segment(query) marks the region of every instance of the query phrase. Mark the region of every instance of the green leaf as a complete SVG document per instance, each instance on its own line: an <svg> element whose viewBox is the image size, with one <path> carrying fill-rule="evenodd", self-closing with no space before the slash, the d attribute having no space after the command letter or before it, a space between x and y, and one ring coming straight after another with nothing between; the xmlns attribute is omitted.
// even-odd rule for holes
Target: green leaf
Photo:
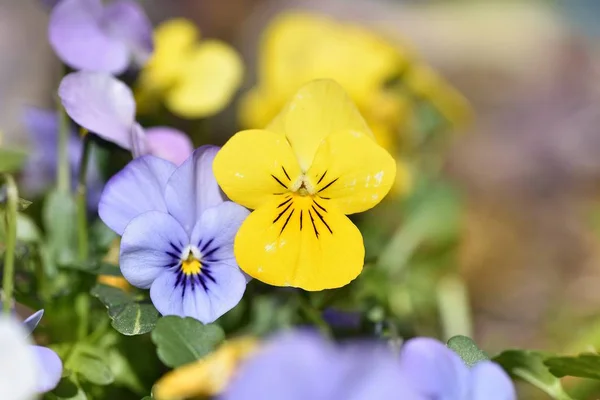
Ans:
<svg viewBox="0 0 600 400"><path fill-rule="evenodd" d="M152 334L152 341L157 345L157 354L160 360L166 365L173 368L192 362L201 358L212 351L225 339L225 334L221 327L213 324L205 325L193 318L182 318L174 316L166 316L159 320Z"/></svg>
<svg viewBox="0 0 600 400"><path fill-rule="evenodd" d="M479 349L473 340L465 336L459 335L451 338L448 342L448 347L458 354L465 363L470 367L474 366L476 364L481 361L488 360L489 358L486 353Z"/></svg>
<svg viewBox="0 0 600 400"><path fill-rule="evenodd" d="M113 373L107 364L101 359L89 354L78 354L72 365L73 370L79 374L82 378L91 383L98 385L108 385L112 383L115 378Z"/></svg>
<svg viewBox="0 0 600 400"><path fill-rule="evenodd" d="M63 264L63 268L76 270L84 272L95 275L105 275L123 277L119 267L115 265L101 261L95 260L89 260L91 261L81 262L77 261L72 264L64 265Z"/></svg>
<svg viewBox="0 0 600 400"><path fill-rule="evenodd" d="M559 379L550 373L549 369L544 363L545 355L540 352L520 350L507 350L492 359L499 364L508 372L513 376L524 380L537 387L554 398L560 400L572 400L564 390Z"/></svg>
<svg viewBox="0 0 600 400"><path fill-rule="evenodd" d="M53 258L58 264L63 265L73 264L77 258L76 251L77 248L76 243L76 205L73 198L70 193L65 193L60 191L54 190L46 198L42 213L43 220L47 236L48 244Z"/></svg>
<svg viewBox="0 0 600 400"><path fill-rule="evenodd" d="M87 400L88 398L85 393L80 386L72 377L71 377L61 379L58 386L50 393L46 394L46 397L52 400Z"/></svg>
<svg viewBox="0 0 600 400"><path fill-rule="evenodd" d="M23 164L26 160L28 155L26 151L22 149L16 149L0 148L0 173L7 172L11 172L19 169Z"/></svg>
<svg viewBox="0 0 600 400"><path fill-rule="evenodd" d="M566 376L585 378L600 380L600 355L592 353L585 353L575 356L551 357L545 359L544 363L549 369L550 373L559 378Z"/></svg>
<svg viewBox="0 0 600 400"><path fill-rule="evenodd" d="M112 320L112 325L114 329L123 334L128 336L144 334L150 332L155 326L159 316L158 312L152 304L136 301L134 297L120 289L110 286L101 284L97 284L91 291L91 295L97 298L107 307L109 316Z"/></svg>

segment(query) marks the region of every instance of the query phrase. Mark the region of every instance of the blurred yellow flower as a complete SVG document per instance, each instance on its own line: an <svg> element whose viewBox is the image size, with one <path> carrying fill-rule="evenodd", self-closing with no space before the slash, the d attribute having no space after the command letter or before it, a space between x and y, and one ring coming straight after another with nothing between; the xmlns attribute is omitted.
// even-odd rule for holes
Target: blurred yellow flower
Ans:
<svg viewBox="0 0 600 400"><path fill-rule="evenodd" d="M173 19L163 23L157 27L154 34L155 48L153 56L142 70L136 86L136 98L140 112L146 112L161 99L170 111L185 118L199 118L211 116L226 107L241 84L243 73L243 66L240 56L232 47L221 41L210 39L200 41L200 33L193 23L185 19Z"/></svg>
<svg viewBox="0 0 600 400"><path fill-rule="evenodd" d="M266 30L263 36L259 52L257 85L244 95L240 104L239 117L244 128L263 128L276 114L291 95L306 82L317 79L330 78L340 83L358 107L374 134L378 142L393 154L397 153L402 139L414 126L416 101L429 101L449 122L459 124L468 119L470 110L465 99L418 59L417 55L405 44L392 42L356 25L340 23L323 16L304 13L286 13L275 19Z"/></svg>
<svg viewBox="0 0 600 400"><path fill-rule="evenodd" d="M178 368L166 374L153 387L153 398L160 400L171 400L202 396L214 396L219 394L224 390L236 371L239 364L256 350L258 346L258 340L252 337L242 337L230 340L221 345L217 350L198 361Z"/></svg>
<svg viewBox="0 0 600 400"><path fill-rule="evenodd" d="M131 285L121 276L105 275L99 275L96 282L100 283L118 288L119 288L125 291L128 291L132 289ZM105 256L102 261L108 264L115 265L115 268L118 272L119 259L120 241L119 237L112 242L108 252Z"/></svg>
<svg viewBox="0 0 600 400"><path fill-rule="evenodd" d="M241 268L252 277L272 285L298 287L311 291L340 287L346 285L360 274L364 263L364 247L361 233L346 215L365 211L375 206L385 197L393 185L396 173L396 162L387 151L376 143L372 133L357 109L340 85L331 80L317 80L303 86L274 120L263 130L250 130L239 132L224 145L215 158L213 168L218 183L229 198L246 207L254 210L241 226L234 243L234 253Z"/></svg>

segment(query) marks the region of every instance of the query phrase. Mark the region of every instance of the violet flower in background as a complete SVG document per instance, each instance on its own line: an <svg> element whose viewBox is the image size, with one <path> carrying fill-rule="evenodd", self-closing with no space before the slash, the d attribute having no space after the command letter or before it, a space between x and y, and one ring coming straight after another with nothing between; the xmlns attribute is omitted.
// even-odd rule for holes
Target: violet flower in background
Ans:
<svg viewBox="0 0 600 400"><path fill-rule="evenodd" d="M59 119L56 111L42 109L35 107L26 107L23 114L23 121L28 132L31 149L27 163L20 177L21 188L28 196L35 197L41 195L55 182L57 170ZM88 203L90 210L96 210L104 184L93 152L92 153L87 173ZM77 176L81 160L82 142L76 132L71 132L68 141L68 153L71 176L72 187L74 191L77 184Z"/></svg>
<svg viewBox="0 0 600 400"><path fill-rule="evenodd" d="M235 306L242 298L246 285L246 278L236 263L233 253L234 238L241 224L249 213L245 208L223 198L212 171L213 160L219 148L214 146L204 146L199 148L179 167L169 161L150 155L135 159L108 181L99 204L99 215L105 224L122 236L120 252L120 266L122 274L130 284L143 289L149 289L152 302L161 314L195 318L204 323L212 322Z"/></svg>
<svg viewBox="0 0 600 400"><path fill-rule="evenodd" d="M379 343L356 343L338 347L312 332L299 332L279 336L243 364L220 400L301 400L305 399L320 400L338 399L359 400L429 400L433 399L448 400L516 400L516 395L512 382L506 373L497 365L486 360L469 369L453 351L434 339L420 338L407 341L398 357L392 350Z"/></svg>
<svg viewBox="0 0 600 400"><path fill-rule="evenodd" d="M104 139L132 151L135 158L149 153L179 165L190 156L193 150L192 144L188 136L176 129L165 127L156 127L145 130L135 121L136 109L135 101L130 88L122 82L109 74L97 72L79 71L65 76L59 87L59 96L67 113L76 123Z"/></svg>
<svg viewBox="0 0 600 400"><path fill-rule="evenodd" d="M75 69L103 72L117 74L124 72L131 63L139 67L144 65L150 57L153 51L152 26L144 11L136 1L124 0L118 0L104 6L101 0L63 0L57 3L51 13L49 23L49 37L50 43L58 57L66 64Z"/></svg>

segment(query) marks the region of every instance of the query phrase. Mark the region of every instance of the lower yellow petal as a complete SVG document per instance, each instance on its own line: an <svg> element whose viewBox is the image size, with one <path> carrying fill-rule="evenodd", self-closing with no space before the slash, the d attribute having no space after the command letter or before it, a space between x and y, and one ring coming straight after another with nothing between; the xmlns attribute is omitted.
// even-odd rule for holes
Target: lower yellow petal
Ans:
<svg viewBox="0 0 600 400"><path fill-rule="evenodd" d="M344 215L365 211L375 206L385 197L394 183L396 172L396 162L389 153L368 136L358 132L342 132L327 136L323 141L318 149L311 167L307 174L316 184L317 195L330 199Z"/></svg>
<svg viewBox="0 0 600 400"><path fill-rule="evenodd" d="M202 42L189 56L176 85L167 93L166 102L167 107L176 114L189 118L195 118L206 117L214 114L226 107L241 84L243 73L243 66L240 56L232 47L223 42L215 40L208 40Z"/></svg>
<svg viewBox="0 0 600 400"><path fill-rule="evenodd" d="M240 266L246 273L259 280L275 286L290 286L312 291L342 287L350 282L360 274L364 263L364 247L361 234L357 227L329 201L317 197L288 194L272 201L252 212L242 225L235 239L234 252Z"/></svg>
<svg viewBox="0 0 600 400"><path fill-rule="evenodd" d="M250 209L254 209L267 202L279 194L286 192L300 173L298 164L285 136L263 130L248 130L236 133L222 148L216 155L213 165L213 169L217 182L228 197L232 200Z"/></svg>

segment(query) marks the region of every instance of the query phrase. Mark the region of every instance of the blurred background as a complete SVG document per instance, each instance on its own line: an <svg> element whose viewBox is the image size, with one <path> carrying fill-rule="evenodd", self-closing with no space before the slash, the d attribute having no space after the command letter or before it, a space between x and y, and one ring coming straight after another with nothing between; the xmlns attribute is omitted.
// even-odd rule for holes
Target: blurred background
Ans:
<svg viewBox="0 0 600 400"><path fill-rule="evenodd" d="M427 64L468 100L471 108L469 121L446 132L442 147L436 147L432 161L413 151L411 166L426 170L431 178L458 197L460 204L450 243L432 246L427 237L416 239L407 230L415 195L407 194L400 214L394 211L398 203L386 203L370 214L370 222L363 223L368 252L378 252L376 233L369 245L368 229L383 231L398 241L399 246L386 249L392 259L407 250L407 240L413 240L403 271L400 308L409 314L419 310L419 301L438 303L447 301L437 279L435 285L421 284L420 268L439 278L439 262L466 285L475 340L489 353L508 347L551 349L566 353L600 347L600 79L600 3L596 0L537 1L315 0L140 0L155 23L183 15L198 24L203 37L221 39L233 45L242 54L246 67L242 94L257 84L261 36L274 17L285 11L308 11L358 25L385 37L412 58ZM28 146L20 115L23 104L50 106L62 70L46 39L48 12L37 0L0 0L0 125L4 143ZM222 144L237 129L240 94L226 111L210 119L211 137ZM431 185L421 189L418 175L407 192L431 196ZM432 222L427 234L438 237L447 214ZM434 199L429 209L434 220L447 204ZM425 263L415 253L436 251ZM412 328L419 334L431 333L427 328L419 329L418 317ZM345 67L350 71L356 66L350 62ZM193 130L193 121L183 125Z"/></svg>

